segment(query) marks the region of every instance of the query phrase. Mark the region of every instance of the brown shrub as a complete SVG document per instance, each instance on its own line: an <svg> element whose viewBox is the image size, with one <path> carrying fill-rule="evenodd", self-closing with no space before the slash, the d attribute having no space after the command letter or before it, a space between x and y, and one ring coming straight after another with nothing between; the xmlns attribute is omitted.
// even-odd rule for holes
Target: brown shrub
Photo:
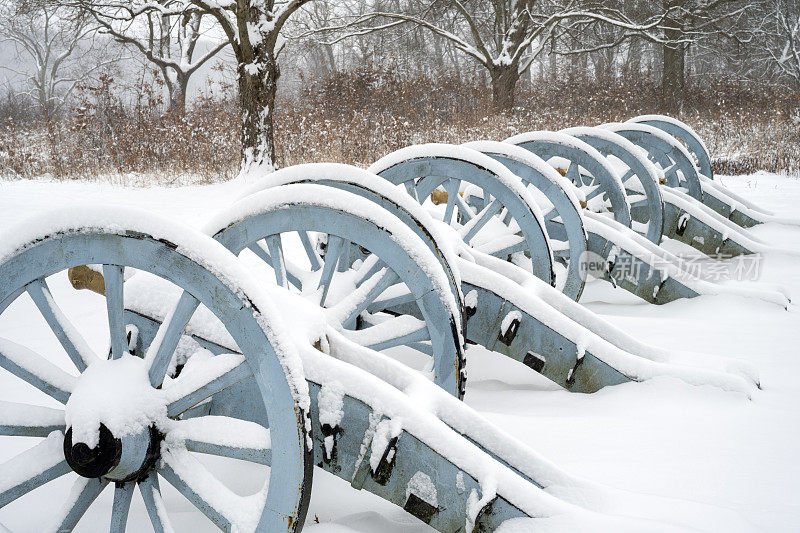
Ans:
<svg viewBox="0 0 800 533"><path fill-rule="evenodd" d="M448 73L404 75L400 69L392 66L337 73L323 79L301 80L303 88L297 96L281 98L276 117L277 162L280 166L313 161L335 161L365 166L385 154L407 145L425 142L459 143L482 138L499 140L524 131L597 124L628 119L638 114L660 112L659 89L645 77L613 80L597 83L584 80L547 80L526 84L519 92L515 109L500 115L491 113L491 91L480 75L467 81ZM0 109L0 176L23 177L50 175L59 178L90 178L100 175L128 184L210 182L228 179L237 174L239 151L239 111L230 91L210 92L195 100L186 113L164 112L160 86L142 82L136 89L135 104L123 105L113 78L104 77L96 84L82 87L72 111L51 124L20 119L19 103L15 101L15 116ZM694 83L687 88L686 102L678 117L695 128L710 148L716 172L727 174L749 173L760 170L800 173L800 100L776 89L718 79Z"/></svg>

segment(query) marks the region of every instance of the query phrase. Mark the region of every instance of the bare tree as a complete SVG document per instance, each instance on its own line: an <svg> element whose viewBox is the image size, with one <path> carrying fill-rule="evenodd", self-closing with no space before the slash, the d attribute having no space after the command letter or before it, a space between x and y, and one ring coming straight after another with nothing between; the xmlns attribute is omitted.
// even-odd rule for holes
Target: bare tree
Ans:
<svg viewBox="0 0 800 533"><path fill-rule="evenodd" d="M93 36L96 30L85 17L74 17L66 8L42 4L0 4L0 39L14 44L17 54L16 65L0 65L0 68L22 77L29 85L28 93L38 106L42 116L49 121L62 110L77 85L93 72L111 63L115 60L100 60L93 56L96 52Z"/></svg>
<svg viewBox="0 0 800 533"><path fill-rule="evenodd" d="M213 18L233 51L237 65L237 86L242 111L241 122L241 164L243 172L254 168L274 168L274 126L273 121L277 83L280 74L277 56L285 43L279 34L289 18L302 6L311 0L170 0L152 1L126 0L127 18L142 20L150 16L150 21L160 16L186 16L196 12ZM79 0L94 11L104 4L104 0ZM59 0L71 3L76 0Z"/></svg>
<svg viewBox="0 0 800 533"><path fill-rule="evenodd" d="M722 40L727 39L742 44L750 42L758 32L749 23L747 16L757 2L746 0L663 0L663 9L665 18L661 31L661 35L651 34L651 38L661 43L663 47L662 76L662 96L666 110L675 110L681 105L684 92L687 50L693 45L698 45L710 39Z"/></svg>
<svg viewBox="0 0 800 533"><path fill-rule="evenodd" d="M339 25L319 29L323 31L345 31L337 40L393 27L401 23L415 24L452 43L456 49L471 58L488 71L492 86L494 108L499 112L513 107L516 84L533 62L555 37L564 32L578 32L594 24L610 24L625 30L625 36L656 30L663 20L663 15L657 14L644 22L634 23L619 10L602 5L574 0L471 0L432 0L413 12L386 12L374 11ZM443 4L460 20L455 30L445 28L438 22L442 17L436 11Z"/></svg>
<svg viewBox="0 0 800 533"><path fill-rule="evenodd" d="M96 4L88 2L81 2L80 7L95 20L102 32L110 35L118 41L134 48L159 69L165 82L169 100L169 109L185 111L187 89L191 76L203 65L229 44L226 39L215 43L201 54L196 54L197 44L202 32L203 13L198 9L190 9L178 14L171 14L167 4L164 11L149 10L138 15L129 2Z"/></svg>
<svg viewBox="0 0 800 533"><path fill-rule="evenodd" d="M796 2L786 2L782 0L776 0L770 17L773 25L768 37L767 50L769 56L774 62L780 75L785 79L796 89L800 90L800 5Z"/></svg>

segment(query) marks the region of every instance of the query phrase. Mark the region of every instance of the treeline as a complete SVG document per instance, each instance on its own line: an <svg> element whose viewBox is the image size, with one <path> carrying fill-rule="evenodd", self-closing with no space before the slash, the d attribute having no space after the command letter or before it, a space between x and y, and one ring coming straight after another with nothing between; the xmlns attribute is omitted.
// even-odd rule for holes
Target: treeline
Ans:
<svg viewBox="0 0 800 533"><path fill-rule="evenodd" d="M478 76L471 79L448 70L409 73L400 60L386 67L362 66L310 78L300 77L297 92L287 92L279 98L275 119L277 166L306 162L333 161L366 166L386 153L410 144L425 142L457 143L484 138L499 140L527 130L563 128L621 120L657 109L662 99L660 84L645 76L629 74L602 80L577 75L529 80L517 89L515 108L496 114L489 81ZM101 175L125 184L210 182L228 179L239 173L240 138L235 134L241 110L233 87L211 86L183 110L166 111L160 86L144 82L134 92L141 97L133 101L120 98L126 91L112 78L102 77L96 83L83 85L76 94L74 103L59 120L48 123L27 114L31 109L7 99L0 106L4 126L0 135L0 176L17 177L91 178ZM685 85L686 97L678 116L698 129L712 152L716 172L727 174L748 173L758 170L800 172L800 100L778 86L713 77Z"/></svg>

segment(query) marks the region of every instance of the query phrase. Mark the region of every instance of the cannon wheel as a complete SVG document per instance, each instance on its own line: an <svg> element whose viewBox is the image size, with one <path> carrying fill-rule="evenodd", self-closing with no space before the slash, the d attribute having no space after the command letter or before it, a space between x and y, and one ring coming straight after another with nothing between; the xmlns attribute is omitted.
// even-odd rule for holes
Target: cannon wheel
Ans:
<svg viewBox="0 0 800 533"><path fill-rule="evenodd" d="M466 377L463 347L460 293L454 294L441 265L420 239L404 223L388 213L376 210L373 202L349 192L315 184L289 184L247 196L216 217L206 231L237 256L247 248L272 268L278 285L302 294L326 309L326 320L341 327L355 342L375 350L407 346L431 357L433 381L452 394L462 399ZM301 244L308 264L302 264L285 251L293 234ZM314 241L325 243L324 255L320 253Z"/></svg>
<svg viewBox="0 0 800 533"><path fill-rule="evenodd" d="M237 528L276 531L301 531L311 492L313 454L307 443L308 392L297 354L283 332L274 307L227 251L212 239L146 213L119 208L103 210L87 208L49 215L49 219L29 221L28 227L50 227L39 234L19 228L27 237L5 243L0 253L0 314L27 292L78 372L61 370L67 365L52 361L64 354L40 354L10 341L0 339L0 367L66 407L55 408L0 401L0 438L38 437L38 443L0 466L0 507L4 507L33 490L67 474L75 480L51 526L53 531L71 531L104 488L115 486L110 531L124 531L133 494L137 484L155 531L172 531L159 485L165 479L222 530ZM108 356L94 352L53 298L46 279L76 265L103 264L110 344ZM127 266L170 281L184 291L174 310L158 332L159 344L143 358L129 355L124 310L123 274ZM243 353L214 356L173 378L164 378L183 329L201 303L223 325ZM185 421L180 414L222 390L244 380L255 380L271 429L230 417L201 417ZM254 495L238 496L196 459L195 452L267 464L275 450L268 479ZM117 397L127 409L108 411ZM74 221L53 228L51 220ZM143 397L141 409L128 407ZM127 389L131 396L117 396L119 389ZM228 443L225 435L239 436Z"/></svg>
<svg viewBox="0 0 800 533"><path fill-rule="evenodd" d="M662 130L650 125L635 123L611 123L598 126L619 134L647 151L649 160L659 167L667 186L674 188L683 188L692 197L702 202L703 200L702 188L697 167L692 160L691 155L678 140Z"/></svg>
<svg viewBox="0 0 800 533"><path fill-rule="evenodd" d="M525 148L548 162L556 157L567 159L569 163L564 175L585 193L587 203L599 196L604 199L602 211L610 212L616 221L631 228L631 214L624 187L618 175L601 154L587 143L563 133L544 131L535 131L514 136L504 141ZM544 217L555 216L555 212Z"/></svg>
<svg viewBox="0 0 800 533"><path fill-rule="evenodd" d="M703 181L704 194L703 200L709 207L743 227L750 227L765 221L763 216L770 217L775 214L734 193L718 183L713 185ZM655 127L667 133L682 142L696 161L701 175L709 180L714 180L709 151L699 135L688 125L671 117L659 115L647 115L630 119L627 123L643 124ZM730 206L731 200L742 204L756 213L747 215L738 210L732 212ZM722 202L714 200L715 192L717 197L722 195Z"/></svg>
<svg viewBox="0 0 800 533"><path fill-rule="evenodd" d="M566 237L567 248L554 251L555 259L566 266L566 273L557 282L556 287L575 301L579 299L585 284L585 276L581 273L580 259L587 250L587 236L580 211L581 207L573 186L569 181L539 157L528 151L512 144L493 141L477 141L463 145L488 155L498 161L529 185L535 188L545 196L561 219L560 224L551 219L545 224L552 244L554 240Z"/></svg>
<svg viewBox="0 0 800 533"><path fill-rule="evenodd" d="M650 125L662 130L684 143L691 154L695 157L701 174L713 180L713 172L711 164L710 154L705 144L700 136L689 126L681 121L671 117L660 115L643 115L631 119L626 122L630 123L634 123Z"/></svg>
<svg viewBox="0 0 800 533"><path fill-rule="evenodd" d="M431 202L445 204L438 216L456 229L464 242L485 253L518 262L522 267L549 284L554 285L553 257L544 223L532 195L520 180L501 164L489 157L469 148L444 144L426 144L407 147L387 155L369 167L368 171L378 175L396 185L403 185L410 196L427 207L434 207ZM472 193L466 200L461 194ZM470 206L469 197L475 199Z"/></svg>
<svg viewBox="0 0 800 533"><path fill-rule="evenodd" d="M448 279L453 294L460 302L462 299L461 286L451 265L455 257L446 253L447 247L442 247L442 241L447 238L434 226L429 222L429 216L423 207L405 194L399 194L397 188L364 169L350 165L337 163L306 163L283 168L266 176L252 184L241 197L242 198L272 187L300 183L310 183L338 188L355 194L370 200L400 219L424 242L440 263ZM459 323L463 323L463 310L460 310L461 319Z"/></svg>
<svg viewBox="0 0 800 533"><path fill-rule="evenodd" d="M639 154L642 150L624 137L604 129L596 128L571 128L561 131L585 142L593 147L606 157L612 156L623 162L629 169L621 178L631 206L631 215L634 221L647 226L646 231L634 228L652 242L659 244L663 235L664 215L663 199L660 190L657 169L644 155Z"/></svg>

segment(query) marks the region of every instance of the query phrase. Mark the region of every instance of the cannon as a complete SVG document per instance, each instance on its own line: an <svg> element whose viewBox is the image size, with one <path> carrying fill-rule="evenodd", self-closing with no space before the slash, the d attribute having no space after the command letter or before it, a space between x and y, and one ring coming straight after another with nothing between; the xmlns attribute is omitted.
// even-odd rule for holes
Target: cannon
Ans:
<svg viewBox="0 0 800 533"><path fill-rule="evenodd" d="M624 523L641 530L670 517L650 515L648 505L564 471L495 426L461 401L469 391L467 344L477 344L530 368L572 393L590 394L608 386L666 376L750 395L760 385L754 371L705 354L678 355L630 337L578 303L586 278L580 267L590 252L601 258L600 275L653 303L724 291L786 305L786 295L775 290L721 286L694 277L659 244L670 222L665 173L617 129L602 128L531 135L517 141L415 146L386 156L366 170L343 164L311 164L289 167L259 178L198 230L133 209L91 207L54 212L9 230L0 247L0 317L27 294L64 350L62 364L14 341L0 339L0 367L51 400L52 408L21 402L0 402L0 439L39 438L38 442L0 466L0 509L39 487L67 475L75 481L44 530L71 531L104 489L113 490L110 531L126 531L131 500L138 488L155 531L173 530L160 488L169 483L221 531L300 531L305 523L315 469L322 469L401 508L438 531L492 531L507 523L562 515L582 524ZM107 308L108 350L92 349L50 291L54 276L67 276L75 288L101 293ZM247 463L254 490L244 495L229 488L219 470L210 469L200 456ZM612 263L626 253L646 267L642 278L622 279ZM722 222L694 199L681 205L712 226ZM641 200L664 202L636 210ZM616 165L628 165L631 175L620 174Z"/></svg>

